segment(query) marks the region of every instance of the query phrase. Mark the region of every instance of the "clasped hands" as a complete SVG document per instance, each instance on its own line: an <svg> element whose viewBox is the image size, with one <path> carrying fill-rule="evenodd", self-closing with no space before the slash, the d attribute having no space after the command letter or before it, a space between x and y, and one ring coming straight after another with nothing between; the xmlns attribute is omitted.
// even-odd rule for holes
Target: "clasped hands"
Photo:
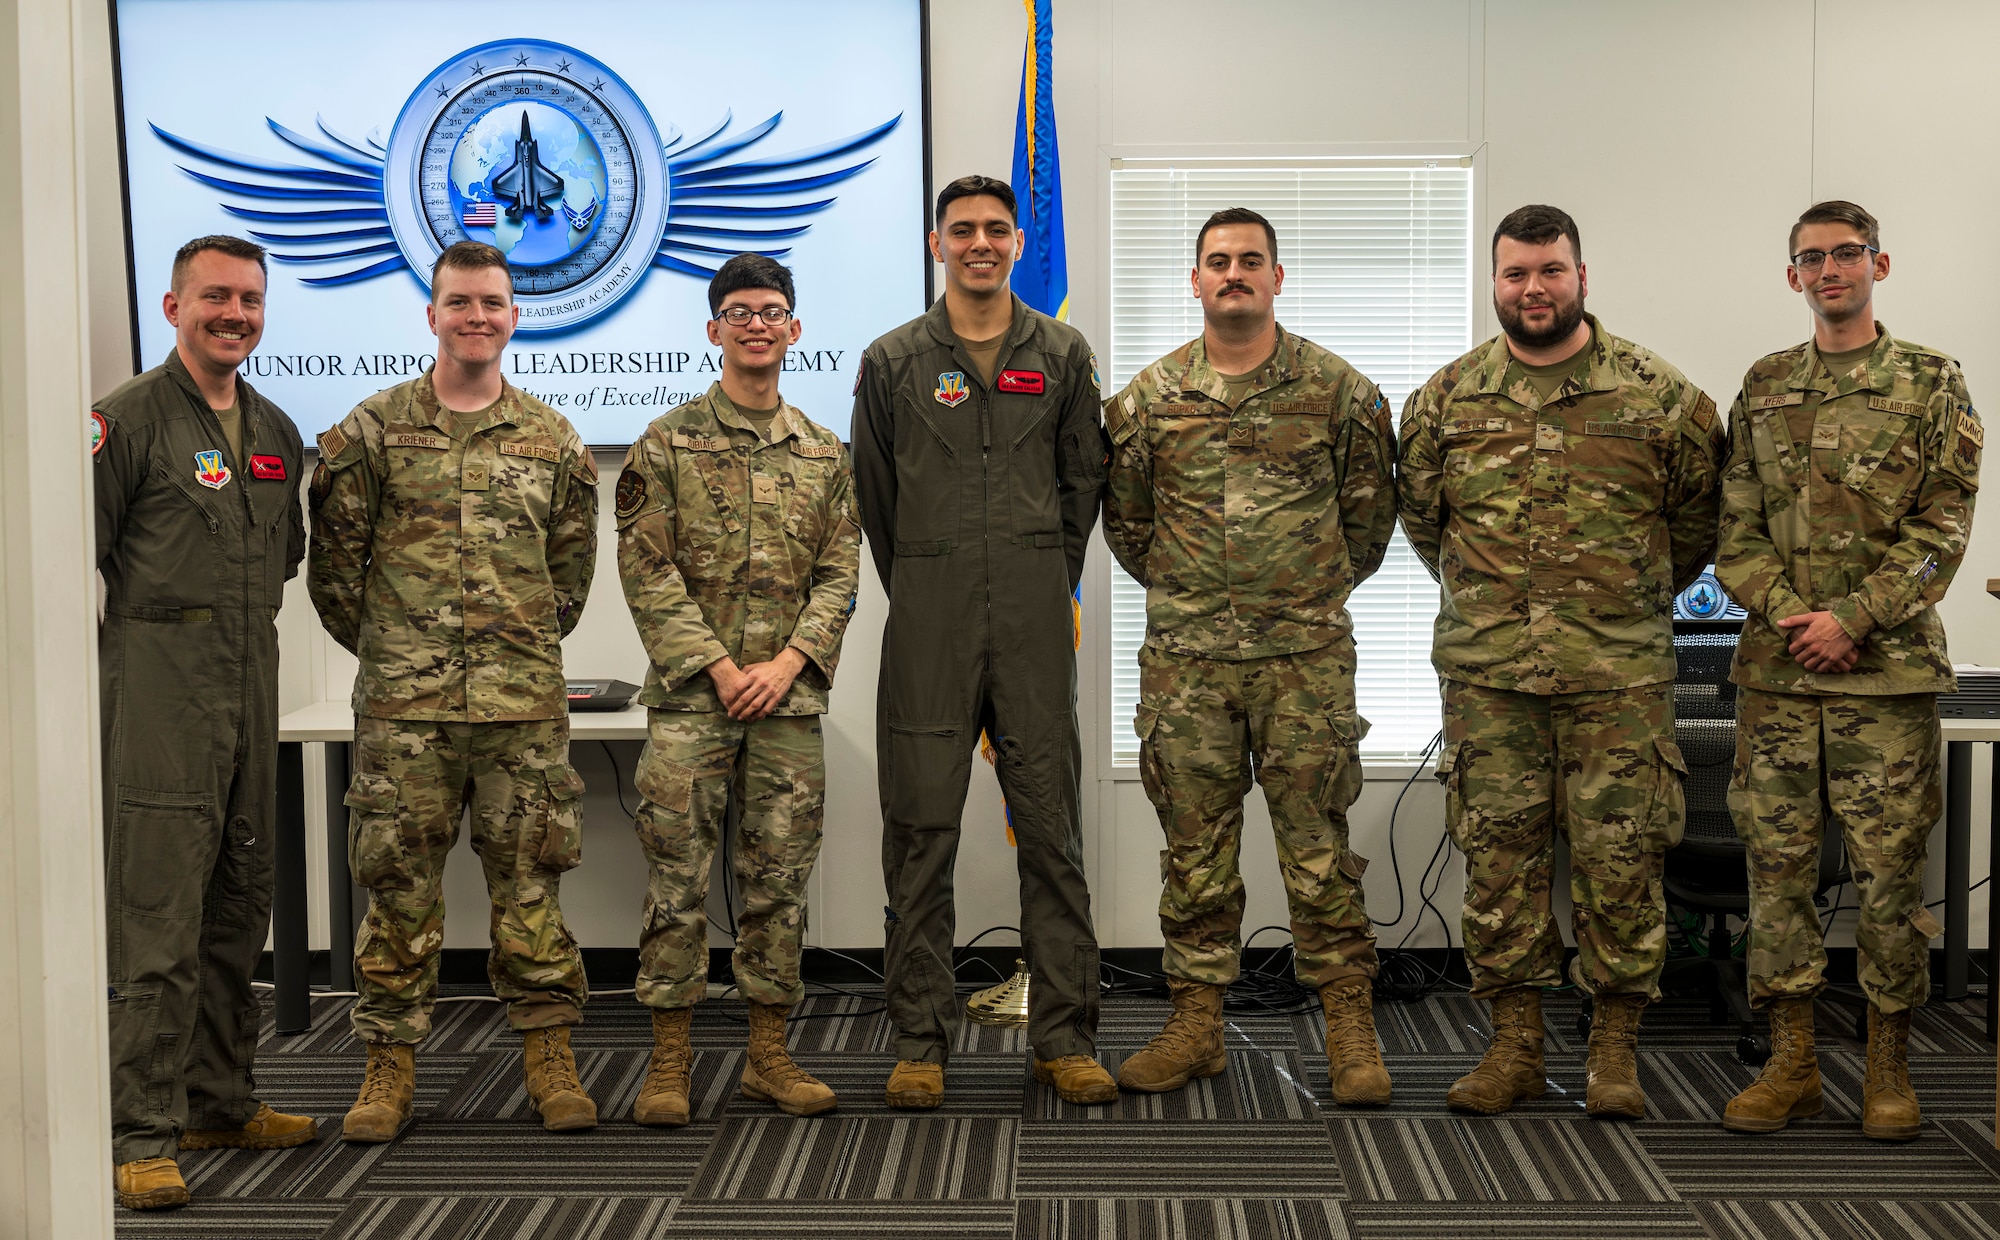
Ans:
<svg viewBox="0 0 2000 1240"><path fill-rule="evenodd" d="M1809 672L1842 673L1852 670L1858 660L1859 646L1853 641L1830 611L1817 611L1784 618L1777 622L1779 629L1790 631L1789 654Z"/></svg>
<svg viewBox="0 0 2000 1240"><path fill-rule="evenodd" d="M748 722L765 718L785 696L796 677L806 664L806 656L795 647L788 646L773 660L739 667L732 658L725 656L704 669L713 682L722 705L733 721Z"/></svg>

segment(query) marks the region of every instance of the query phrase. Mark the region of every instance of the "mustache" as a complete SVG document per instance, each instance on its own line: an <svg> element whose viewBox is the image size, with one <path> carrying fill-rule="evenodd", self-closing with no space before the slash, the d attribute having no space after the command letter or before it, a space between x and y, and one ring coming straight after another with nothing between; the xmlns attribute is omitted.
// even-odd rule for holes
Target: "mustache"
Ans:
<svg viewBox="0 0 2000 1240"><path fill-rule="evenodd" d="M1253 291L1247 284L1232 282L1218 291L1218 296L1225 295L1232 292L1252 293Z"/></svg>

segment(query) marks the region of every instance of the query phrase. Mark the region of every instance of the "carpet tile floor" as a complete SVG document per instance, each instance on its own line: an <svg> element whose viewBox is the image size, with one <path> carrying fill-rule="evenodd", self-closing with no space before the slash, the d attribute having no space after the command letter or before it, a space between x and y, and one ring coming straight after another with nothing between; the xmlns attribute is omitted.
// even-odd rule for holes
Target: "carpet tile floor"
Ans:
<svg viewBox="0 0 2000 1240"><path fill-rule="evenodd" d="M1484 1049L1485 1007L1450 992L1377 1007L1396 1100L1381 1111L1345 1111L1330 1102L1318 1015L1231 1017L1228 1072L1169 1095L1124 1095L1108 1107L1073 1107L1027 1078L1022 1032L966 1025L953 1051L946 1105L930 1114L891 1111L880 1097L891 1054L888 1025L866 997L816 996L801 1011L827 1016L792 1025L794 1056L842 1096L837 1112L798 1120L737 1096L745 1027L730 1000L696 1009L693 1122L679 1130L640 1129L624 1119L645 1072L650 1021L629 996L600 997L574 1038L580 1073L604 1120L594 1132L545 1134L526 1105L519 1040L492 1002L447 1003L418 1059L417 1120L391 1145L343 1146L337 1128L359 1082L363 1056L348 1032L346 999L316 998L312 1031L288 1038L263 1030L258 1077L266 1101L320 1118L323 1137L294 1151L187 1153L181 1160L195 1203L170 1213L117 1212L119 1240L687 1240L812 1237L1050 1240L1491 1240L1623 1237L1665 1240L2000 1240L2000 1151L1994 1148L1994 1050L1982 1035L1977 1001L1925 1008L1913 1036L1913 1075L1926 1111L1922 1137L1902 1146L1866 1141L1857 1129L1863 1064L1849 1015L1823 1004L1820 1022L1826 1113L1775 1137L1736 1137L1715 1123L1722 1103L1753 1076L1733 1055L1734 1032L1708 1025L1706 1005L1671 1003L1649 1009L1641 1039L1648 1117L1637 1124L1597 1123L1583 1117L1583 1047L1569 995L1549 1001L1548 1095L1491 1120L1457 1116L1443 1108L1443 1091ZM1159 1026L1164 1001L1115 995L1104 1004L1099 1053L1112 1070Z"/></svg>

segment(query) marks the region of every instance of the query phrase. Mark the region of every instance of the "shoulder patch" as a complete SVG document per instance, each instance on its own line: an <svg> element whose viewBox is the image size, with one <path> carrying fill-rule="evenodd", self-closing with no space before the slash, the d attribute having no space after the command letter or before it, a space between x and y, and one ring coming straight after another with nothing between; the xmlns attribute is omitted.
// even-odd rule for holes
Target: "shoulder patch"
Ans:
<svg viewBox="0 0 2000 1240"><path fill-rule="evenodd" d="M1925 406L1919 402L1893 399L1879 396L1870 396L1868 403L1869 409L1904 415L1918 415L1924 411Z"/></svg>
<svg viewBox="0 0 2000 1240"><path fill-rule="evenodd" d="M100 453L109 435L109 423L101 412L93 409L88 412L87 440L90 453L94 458Z"/></svg>
<svg viewBox="0 0 2000 1240"><path fill-rule="evenodd" d="M579 452L573 474L592 486L598 482L599 474L595 456L586 445Z"/></svg>
<svg viewBox="0 0 2000 1240"><path fill-rule="evenodd" d="M339 457L348 447L349 441L337 425L320 434L317 439L318 449L323 460Z"/></svg>
<svg viewBox="0 0 2000 1240"><path fill-rule="evenodd" d="M615 490L615 516L622 520L635 516L644 506L648 497L648 489L644 477L637 470L628 467L623 470L617 482Z"/></svg>
<svg viewBox="0 0 2000 1240"><path fill-rule="evenodd" d="M864 378L866 366L866 359L865 354L857 363L854 383L851 395L857 395Z"/></svg>

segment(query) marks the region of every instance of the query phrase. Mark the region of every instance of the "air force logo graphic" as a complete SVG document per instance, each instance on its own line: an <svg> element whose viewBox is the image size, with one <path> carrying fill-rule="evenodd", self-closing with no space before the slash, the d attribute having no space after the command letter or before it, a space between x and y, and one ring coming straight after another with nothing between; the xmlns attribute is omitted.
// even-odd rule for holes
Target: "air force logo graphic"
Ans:
<svg viewBox="0 0 2000 1240"><path fill-rule="evenodd" d="M970 394L965 375L962 371L942 372L938 377L938 385L934 392L934 397L939 403L949 407L955 407L966 399Z"/></svg>
<svg viewBox="0 0 2000 1240"><path fill-rule="evenodd" d="M797 221L833 205L837 197L818 192L865 171L874 159L849 159L896 128L900 115L861 133L781 154L739 157L779 126L784 114L730 133L731 114L697 137L677 131L664 142L642 102L614 71L579 50L545 40L517 39L483 44L451 58L424 79L402 108L385 142L345 138L318 119L318 137L266 120L277 139L317 161L309 165L237 154L150 127L163 143L209 167L181 167L199 182L228 196L221 209L246 221L277 263L311 265L323 273L300 278L306 286L340 286L406 270L427 283L436 257L450 244L469 239L493 244L508 255L523 333L573 329L609 311L655 267L707 280L727 257L746 250L781 259L810 227Z"/></svg>

